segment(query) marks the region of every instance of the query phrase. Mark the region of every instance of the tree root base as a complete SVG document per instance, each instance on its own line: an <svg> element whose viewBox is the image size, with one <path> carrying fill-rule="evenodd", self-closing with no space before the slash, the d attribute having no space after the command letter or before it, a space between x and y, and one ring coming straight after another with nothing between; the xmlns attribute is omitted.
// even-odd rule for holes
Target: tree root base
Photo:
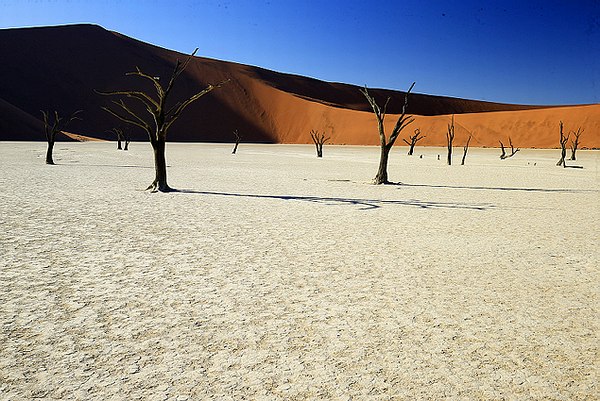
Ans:
<svg viewBox="0 0 600 401"><path fill-rule="evenodd" d="M156 182L154 182L144 190L152 192L151 193L161 192L165 193L172 192L177 192L177 190L172 188L165 184L161 185L160 185Z"/></svg>

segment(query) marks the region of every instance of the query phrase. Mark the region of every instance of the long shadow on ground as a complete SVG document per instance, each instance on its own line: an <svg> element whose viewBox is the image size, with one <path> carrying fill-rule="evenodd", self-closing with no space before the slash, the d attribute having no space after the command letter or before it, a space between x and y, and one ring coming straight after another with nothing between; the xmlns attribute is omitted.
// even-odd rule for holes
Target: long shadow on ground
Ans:
<svg viewBox="0 0 600 401"><path fill-rule="evenodd" d="M360 206L360 210L364 210L377 209L389 205L395 205L416 207L426 209L440 208L449 209L462 209L483 211L495 207L490 204L475 204L452 202L440 202L413 200L392 200L370 199L363 199L336 197L301 196L291 195L267 195L204 191L189 190L181 189L174 192L193 194L216 196L242 197L251 198L288 200L299 201L330 205L351 205Z"/></svg>
<svg viewBox="0 0 600 401"><path fill-rule="evenodd" d="M408 187L417 187L434 188L449 189L484 190L507 191L539 192L556 193L577 193L596 192L600 192L600 191L596 190L588 189L555 189L533 188L502 187L467 186L438 185L422 184L415 184L403 183L400 182L391 184L394 185Z"/></svg>

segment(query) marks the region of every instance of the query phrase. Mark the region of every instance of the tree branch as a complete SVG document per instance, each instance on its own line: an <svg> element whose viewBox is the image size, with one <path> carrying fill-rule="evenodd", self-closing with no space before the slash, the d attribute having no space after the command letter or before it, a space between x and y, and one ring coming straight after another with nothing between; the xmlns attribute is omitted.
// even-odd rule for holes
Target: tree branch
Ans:
<svg viewBox="0 0 600 401"><path fill-rule="evenodd" d="M213 90L221 87L226 83L230 82L230 78L215 85L209 84L203 91L199 92L177 106L177 105L170 109L165 115L165 126L167 130L171 125L179 116L182 111L192 103Z"/></svg>

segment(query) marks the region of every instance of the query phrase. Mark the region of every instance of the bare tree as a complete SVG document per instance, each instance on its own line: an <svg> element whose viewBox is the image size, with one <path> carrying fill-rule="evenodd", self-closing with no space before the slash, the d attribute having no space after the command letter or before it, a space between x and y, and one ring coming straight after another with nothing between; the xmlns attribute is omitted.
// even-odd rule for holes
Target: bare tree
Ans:
<svg viewBox="0 0 600 401"><path fill-rule="evenodd" d="M323 146L326 141L330 139L330 137L325 137L325 132L321 133L320 132L315 130L311 130L310 134L313 141L316 147L317 157L321 158L323 154Z"/></svg>
<svg viewBox="0 0 600 401"><path fill-rule="evenodd" d="M146 190L166 192L174 190L167 184L167 175L165 155L165 148L168 130L186 108L192 103L213 90L222 86L230 80L223 81L215 85L210 84L204 89L185 100L168 107L167 103L175 82L188 65L198 49L191 53L183 63L178 59L167 84L163 87L160 78L143 72L138 68L134 71L125 74L141 77L148 80L153 84L155 91L154 95L141 91L128 90L107 92L96 92L102 95L111 96L120 96L137 100L149 114L144 118L134 111L130 105L126 104L122 98L111 102L119 108L118 112L106 107L101 107L106 111L121 120L144 130L148 135L154 152L155 178Z"/></svg>
<svg viewBox="0 0 600 401"><path fill-rule="evenodd" d="M503 159L509 158L515 155L521 149L517 148L515 149L512 142L512 140L509 136L509 145L511 148L511 154L509 155L507 155L504 144L500 141L499 141L501 148L501 154L500 159L505 160Z"/></svg>
<svg viewBox="0 0 600 401"><path fill-rule="evenodd" d="M566 153L566 145L568 141L569 137L568 133L565 137L563 130L563 123L561 120L559 124L560 134L561 156L560 160L558 161L556 165L566 167L565 163Z"/></svg>
<svg viewBox="0 0 600 401"><path fill-rule="evenodd" d="M45 134L48 144L46 156L46 164L54 165L53 156L53 150L57 134L65 129L74 119L80 119L77 114L81 113L81 110L77 110L66 119L60 117L57 111L54 111L53 115L46 111L41 111L43 118Z"/></svg>
<svg viewBox="0 0 600 401"><path fill-rule="evenodd" d="M112 132L117 138L117 149L120 150L128 151L128 147L130 142L130 136L121 129L119 128L114 128L109 131ZM124 142L124 147L122 147L122 142Z"/></svg>
<svg viewBox="0 0 600 401"><path fill-rule="evenodd" d="M461 162L461 165L464 165L467 153L471 138L472 138L472 134L470 134L464 147L463 148L463 154Z"/></svg>
<svg viewBox="0 0 600 401"><path fill-rule="evenodd" d="M421 135L421 130L418 128L414 130L414 134L415 135L409 136L410 142L409 142L405 139L402 140L410 147L408 153L408 155L413 155L414 149L415 146L418 141L421 140L426 137L425 135Z"/></svg>
<svg viewBox="0 0 600 401"><path fill-rule="evenodd" d="M117 150L122 150L122 140L124 139L123 132L124 131L119 128L114 128L109 131L115 134L117 138Z"/></svg>
<svg viewBox="0 0 600 401"><path fill-rule="evenodd" d="M572 131L573 134L575 139L571 141L571 155L570 160L576 161L576 152L578 148L579 144L579 139L584 130L580 127L576 131Z"/></svg>
<svg viewBox="0 0 600 401"><path fill-rule="evenodd" d="M128 151L128 149L130 142L130 136L127 132L123 131L123 136L125 144L124 145L124 151Z"/></svg>
<svg viewBox="0 0 600 401"><path fill-rule="evenodd" d="M387 169L389 153L400 133L404 128L415 120L412 116L406 114L408 103L408 97L414 86L414 81L406 93L402 109L402 113L398 119L388 139L385 133L384 122L387 106L390 100L388 96L382 111L374 98L369 93L367 87L360 89L361 93L367 98L375 114L377 121L380 140L380 160L377 174L373 181L374 184L385 184L389 183L388 178Z"/></svg>
<svg viewBox="0 0 600 401"><path fill-rule="evenodd" d="M447 146L448 150L447 153L447 164L450 165L452 164L452 148L453 142L455 135L454 119L454 115L452 115L452 117L451 124L448 124L447 133L446 132L447 142Z"/></svg>
<svg viewBox="0 0 600 401"><path fill-rule="evenodd" d="M239 134L237 129L233 131L233 132L235 139L235 144L233 150L232 149L232 154L236 154L237 149L239 144L241 140L241 135Z"/></svg>

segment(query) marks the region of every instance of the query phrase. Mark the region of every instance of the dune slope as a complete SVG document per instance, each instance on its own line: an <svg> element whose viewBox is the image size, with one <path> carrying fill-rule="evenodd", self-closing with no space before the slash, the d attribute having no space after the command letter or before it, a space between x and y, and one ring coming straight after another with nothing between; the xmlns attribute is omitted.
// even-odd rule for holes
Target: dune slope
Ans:
<svg viewBox="0 0 600 401"><path fill-rule="evenodd" d="M0 30L0 54L10 54L10 62L0 64L0 75L7 78L0 81L0 108L4 117L0 124L0 140L41 140L39 110L57 110L64 115L79 109L83 110L83 120L74 122L69 129L76 134L113 140L108 130L115 127L126 128L134 140L146 140L144 132L134 127L127 127L100 108L110 104L109 99L96 94L93 90L149 89L145 82L124 75L138 67L154 76L168 77L176 60L186 55L145 43L95 25L71 25L65 26ZM227 142L233 139L232 131L238 129L245 142L308 143L310 129L326 130L334 143L357 144L376 144L378 139L374 120L367 103L354 85L326 82L300 76L280 73L235 63L197 57L192 61L175 88L172 100L176 101L203 89L207 84L230 78L229 84L199 100L188 109L171 129L169 141L208 141ZM587 130L582 138L584 147L600 147L600 112L597 106L548 107L503 104L427 95L415 93L410 97L409 112L419 116L411 129L418 127L430 133L422 145L439 145L444 136L445 126L450 114L466 115L457 119L467 130L476 130L476 146L496 146L500 137L513 136L521 147L555 147L559 120L563 119L568 130L581 125ZM404 92L376 89L371 92L383 103L387 96L391 97L389 113L399 113Z"/></svg>

